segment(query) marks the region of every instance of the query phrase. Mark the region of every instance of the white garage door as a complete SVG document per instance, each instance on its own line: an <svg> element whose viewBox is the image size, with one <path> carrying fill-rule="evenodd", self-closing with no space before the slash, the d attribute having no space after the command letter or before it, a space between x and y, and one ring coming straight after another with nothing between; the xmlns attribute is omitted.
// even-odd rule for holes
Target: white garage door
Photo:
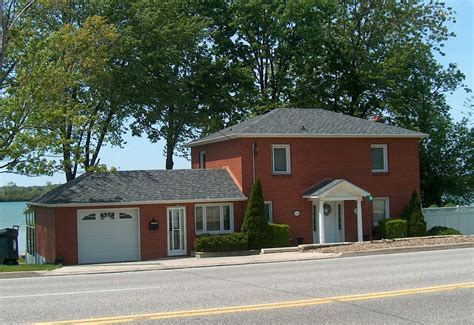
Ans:
<svg viewBox="0 0 474 325"><path fill-rule="evenodd" d="M78 254L79 264L95 263L129 261L134 261L139 260L139 222L138 209L105 209L101 210L78 210Z"/></svg>

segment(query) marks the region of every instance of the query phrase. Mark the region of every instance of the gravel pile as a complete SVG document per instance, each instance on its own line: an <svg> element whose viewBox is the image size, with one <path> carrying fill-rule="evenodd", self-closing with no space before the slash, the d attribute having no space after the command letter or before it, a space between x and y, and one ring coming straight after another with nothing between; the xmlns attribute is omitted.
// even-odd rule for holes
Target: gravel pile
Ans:
<svg viewBox="0 0 474 325"><path fill-rule="evenodd" d="M445 236L423 237L378 240L370 242L352 243L334 246L318 247L311 249L311 251L321 253L338 253L360 251L373 250L378 249L397 248L421 246L432 246L456 244L472 243L474 248L474 236L461 236Z"/></svg>

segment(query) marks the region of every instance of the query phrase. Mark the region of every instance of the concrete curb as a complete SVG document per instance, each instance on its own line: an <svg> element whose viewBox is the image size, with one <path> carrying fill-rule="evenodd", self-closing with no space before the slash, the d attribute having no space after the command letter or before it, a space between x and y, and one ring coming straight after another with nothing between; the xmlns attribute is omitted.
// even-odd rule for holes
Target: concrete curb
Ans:
<svg viewBox="0 0 474 325"><path fill-rule="evenodd" d="M42 275L38 272L40 271L20 271L18 272L0 272L0 280L3 279L26 278L33 277L39 277Z"/></svg>
<svg viewBox="0 0 474 325"><path fill-rule="evenodd" d="M247 265L266 264L287 262L306 261L322 259L330 259L339 257L342 253L328 253L326 254L321 254L320 256L316 256L312 258L304 257L298 257L289 259L273 260L246 261L242 262L234 263L218 263L210 265L188 265L166 266L161 266L154 268L145 269L141 268L134 269L120 270L111 270L109 271L105 270L101 271L81 272L82 273L77 272L54 274L44 272L39 276L46 277L66 276L77 275L109 274L116 273L145 272L148 271L176 270L183 269L204 268Z"/></svg>
<svg viewBox="0 0 474 325"><path fill-rule="evenodd" d="M417 252L422 251L427 251L444 250L462 248L474 248L474 243L459 243L455 244L435 245L423 246L401 247L368 250L362 251L342 252L340 256L341 257L369 256L374 255L381 255L401 253Z"/></svg>

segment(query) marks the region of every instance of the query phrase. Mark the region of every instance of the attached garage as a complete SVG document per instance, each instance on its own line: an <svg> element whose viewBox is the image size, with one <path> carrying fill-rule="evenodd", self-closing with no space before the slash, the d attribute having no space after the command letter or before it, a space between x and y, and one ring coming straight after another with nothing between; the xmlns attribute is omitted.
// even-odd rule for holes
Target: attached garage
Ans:
<svg viewBox="0 0 474 325"><path fill-rule="evenodd" d="M226 169L197 169L188 170L121 171L102 173L86 173L72 181L62 185L28 203L31 209L33 230L37 236L27 240L31 249L29 253L38 263L52 263L60 261L67 265L153 260L161 257L187 255L192 251L196 234L194 214L196 206L231 207L227 219L213 214L214 219L209 218L206 228L213 231L216 221L227 232L237 229L243 215L243 204L247 200Z"/></svg>
<svg viewBox="0 0 474 325"><path fill-rule="evenodd" d="M139 209L101 209L99 210L78 210L77 214L78 250L78 260L79 264L132 261L140 260L139 219Z"/></svg>

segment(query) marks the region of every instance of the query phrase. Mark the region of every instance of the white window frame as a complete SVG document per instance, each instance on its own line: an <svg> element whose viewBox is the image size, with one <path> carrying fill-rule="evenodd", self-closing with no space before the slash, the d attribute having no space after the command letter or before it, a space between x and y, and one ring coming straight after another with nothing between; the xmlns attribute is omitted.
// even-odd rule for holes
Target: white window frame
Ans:
<svg viewBox="0 0 474 325"><path fill-rule="evenodd" d="M372 199L372 203L377 200L381 201L382 200L384 201L385 217L384 219L389 219L390 217L390 201L389 197L375 197ZM373 219L374 219L372 216L372 224L374 227L374 223ZM373 210L372 208L372 212L373 214Z"/></svg>
<svg viewBox="0 0 474 325"><path fill-rule="evenodd" d="M273 223L273 205L272 201L264 201L265 206L266 205L269 205L269 217L267 221L269 222L267 223Z"/></svg>
<svg viewBox="0 0 474 325"><path fill-rule="evenodd" d="M291 158L290 145L288 144L275 144L273 145L272 146L272 173L276 175L286 175L291 174ZM274 149L283 149L281 148L286 149L286 160L287 170L285 171L275 171Z"/></svg>
<svg viewBox="0 0 474 325"><path fill-rule="evenodd" d="M383 149L383 159L384 164L383 169L372 169L370 170L374 173L379 173L388 172L388 148L387 144L371 144L371 149ZM372 167L372 155L371 153L371 169Z"/></svg>
<svg viewBox="0 0 474 325"><path fill-rule="evenodd" d="M217 203L215 204L196 204L194 208L195 233L198 235L207 233L208 234L219 234L234 233L234 214L233 203ZM219 207L220 217L220 231L207 231L207 225L206 208L208 207ZM224 230L224 206L230 206L230 230ZM203 230L198 232L196 225L196 212L197 208L202 208L202 212Z"/></svg>
<svg viewBox="0 0 474 325"><path fill-rule="evenodd" d="M199 154L199 169L206 169L206 151L200 151Z"/></svg>

